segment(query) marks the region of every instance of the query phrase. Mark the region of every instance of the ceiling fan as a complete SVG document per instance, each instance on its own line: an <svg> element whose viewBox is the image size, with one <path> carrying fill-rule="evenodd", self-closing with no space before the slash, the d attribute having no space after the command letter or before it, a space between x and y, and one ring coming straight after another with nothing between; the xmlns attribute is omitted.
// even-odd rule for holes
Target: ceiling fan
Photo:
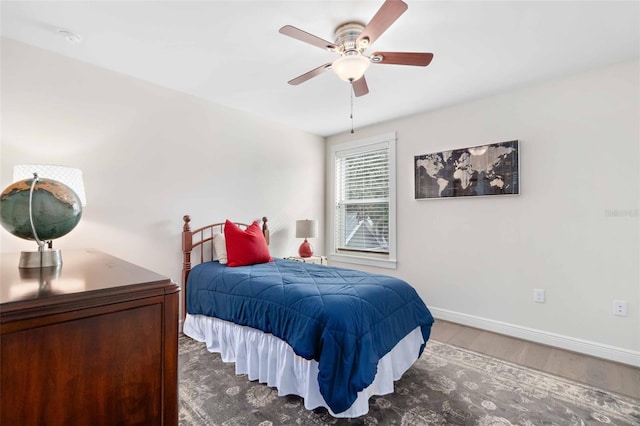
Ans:
<svg viewBox="0 0 640 426"><path fill-rule="evenodd" d="M351 83L355 96L360 96L370 93L364 74L371 63L420 66L427 66L433 58L433 53L397 52L375 52L369 56L363 54L408 8L407 4L400 0L386 0L367 25L354 21L347 22L338 26L335 31L335 42L330 42L287 24L278 31L283 34L326 50L334 52L341 56L334 61L324 64L289 81L290 85L298 85L322 73L330 68L343 80Z"/></svg>

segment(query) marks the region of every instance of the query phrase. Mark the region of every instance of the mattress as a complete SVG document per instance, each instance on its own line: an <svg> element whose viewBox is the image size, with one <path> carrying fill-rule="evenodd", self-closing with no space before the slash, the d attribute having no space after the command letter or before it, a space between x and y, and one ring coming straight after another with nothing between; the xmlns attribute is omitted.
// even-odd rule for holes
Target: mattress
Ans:
<svg viewBox="0 0 640 426"><path fill-rule="evenodd" d="M285 341L298 357L318 362L317 380L323 399L334 413L344 412L354 403L358 393L373 383L379 361L402 339L417 328L421 331L423 344L428 340L433 319L425 304L409 284L394 277L341 268L277 259L273 262L241 267L229 267L214 261L197 265L190 273L187 288L187 310L189 314L212 317L265 332ZM414 357L419 356L424 346L420 346Z"/></svg>

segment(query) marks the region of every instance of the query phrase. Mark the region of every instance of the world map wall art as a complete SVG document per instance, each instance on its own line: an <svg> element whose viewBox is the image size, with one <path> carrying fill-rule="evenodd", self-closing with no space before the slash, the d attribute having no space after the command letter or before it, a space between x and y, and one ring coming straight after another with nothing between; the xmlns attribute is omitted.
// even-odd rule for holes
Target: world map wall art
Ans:
<svg viewBox="0 0 640 426"><path fill-rule="evenodd" d="M519 194L519 159L518 140L505 142L415 156L415 199L447 198L469 196Z"/></svg>

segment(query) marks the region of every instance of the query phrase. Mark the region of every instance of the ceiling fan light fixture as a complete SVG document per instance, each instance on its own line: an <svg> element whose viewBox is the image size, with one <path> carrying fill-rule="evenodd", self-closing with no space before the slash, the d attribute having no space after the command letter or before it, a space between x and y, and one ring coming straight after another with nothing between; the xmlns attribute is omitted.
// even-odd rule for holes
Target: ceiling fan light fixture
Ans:
<svg viewBox="0 0 640 426"><path fill-rule="evenodd" d="M427 66L433 58L433 53L384 51L365 56L365 51L409 8L403 0L385 0L368 24L357 21L347 21L339 25L334 31L335 38L333 43L290 25L286 25L280 28L280 33L317 47L328 50L340 55L338 59L311 70L289 81L290 85L297 85L314 77L331 68L341 80L351 83L352 95L359 97L369 93L368 85L364 75L371 63L416 66Z"/></svg>
<svg viewBox="0 0 640 426"><path fill-rule="evenodd" d="M359 80L364 75L370 64L370 62L368 58L362 55L356 54L358 55L350 55L342 56L334 61L332 64L332 69L340 79L349 82L353 82Z"/></svg>

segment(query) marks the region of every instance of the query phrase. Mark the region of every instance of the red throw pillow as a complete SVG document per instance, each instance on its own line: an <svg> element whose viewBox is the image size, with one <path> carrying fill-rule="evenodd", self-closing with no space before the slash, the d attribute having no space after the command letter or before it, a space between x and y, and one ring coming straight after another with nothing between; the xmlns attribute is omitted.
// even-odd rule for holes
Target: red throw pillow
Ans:
<svg viewBox="0 0 640 426"><path fill-rule="evenodd" d="M226 219L224 230L227 252L228 266L232 267L250 265L269 262L273 261L270 255L269 249L261 229L257 221L254 222L244 230L240 229L237 225Z"/></svg>

